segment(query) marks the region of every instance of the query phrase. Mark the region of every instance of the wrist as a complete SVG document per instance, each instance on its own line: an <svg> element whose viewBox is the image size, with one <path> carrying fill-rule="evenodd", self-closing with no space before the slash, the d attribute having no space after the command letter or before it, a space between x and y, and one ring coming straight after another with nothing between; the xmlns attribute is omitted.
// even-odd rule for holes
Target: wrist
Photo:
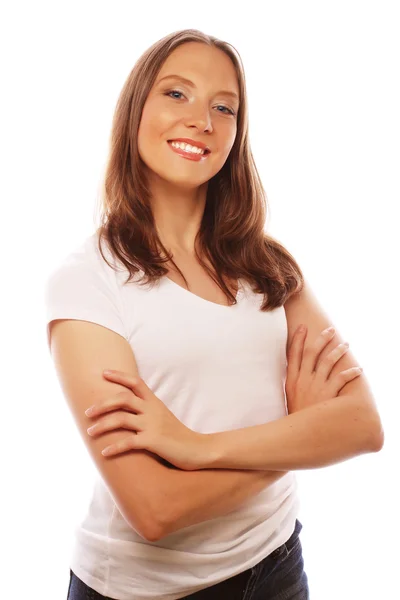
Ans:
<svg viewBox="0 0 400 600"><path fill-rule="evenodd" d="M197 468L204 469L221 468L219 464L221 457L221 453L218 435L217 433L213 433L209 434L201 434L201 444L202 448L201 453L201 465Z"/></svg>

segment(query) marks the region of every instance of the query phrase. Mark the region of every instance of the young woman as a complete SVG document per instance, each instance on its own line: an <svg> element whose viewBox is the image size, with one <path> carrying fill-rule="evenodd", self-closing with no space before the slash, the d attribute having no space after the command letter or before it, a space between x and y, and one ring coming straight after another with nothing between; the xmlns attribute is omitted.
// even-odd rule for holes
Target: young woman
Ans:
<svg viewBox="0 0 400 600"><path fill-rule="evenodd" d="M239 56L229 44L195 30L183 30L158 41L138 61L126 81L115 111L104 189L102 225L49 276L46 287L48 341L61 387L99 475L85 519L76 529L76 543L70 566L69 600L173 600L181 598L245 600L310 598L300 540L299 503L294 470L326 466L383 447L381 424L368 384L338 333L327 331L330 322L312 293L291 253L265 232L266 198L250 151L245 79ZM101 452L111 445L111 455Z"/></svg>

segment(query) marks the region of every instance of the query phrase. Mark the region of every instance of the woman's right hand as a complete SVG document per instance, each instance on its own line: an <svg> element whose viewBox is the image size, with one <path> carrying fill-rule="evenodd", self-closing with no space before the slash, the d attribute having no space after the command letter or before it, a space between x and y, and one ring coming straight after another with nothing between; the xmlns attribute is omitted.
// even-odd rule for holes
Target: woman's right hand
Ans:
<svg viewBox="0 0 400 600"><path fill-rule="evenodd" d="M335 334L335 330L331 331L323 330L313 345L304 349L305 341L307 334L307 328L302 332L296 329L288 354L287 377L285 387L286 392L288 413L291 414L327 399L335 398L346 383L360 376L361 372L357 366L340 372L334 376L330 376L333 367L348 350L348 344L340 344L329 353L320 361L319 356Z"/></svg>

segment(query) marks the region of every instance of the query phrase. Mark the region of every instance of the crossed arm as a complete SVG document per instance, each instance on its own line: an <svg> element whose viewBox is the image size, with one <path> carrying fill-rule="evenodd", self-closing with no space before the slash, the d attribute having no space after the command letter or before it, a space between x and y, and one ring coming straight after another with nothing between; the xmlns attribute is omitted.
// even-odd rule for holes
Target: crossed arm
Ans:
<svg viewBox="0 0 400 600"><path fill-rule="evenodd" d="M356 396L345 395L338 398L326 401L280 419L262 425L208 435L204 470L190 471L171 470L166 493L168 500L164 497L160 513L161 537L187 526L229 513L237 508L246 500L254 496L292 470L316 468L331 465L361 454L380 450L382 446L382 436L373 411L366 410L365 403ZM165 511L166 504L170 509Z"/></svg>
<svg viewBox="0 0 400 600"><path fill-rule="evenodd" d="M379 451L383 445L384 435L374 399L365 376L361 375L344 386L337 397L305 407L279 420L248 428L211 434L204 436L204 463L198 471L171 471L167 494L171 501L171 511L163 520L162 536L192 524L226 514L237 508L247 499L259 493L291 470L318 468L334 464L364 453ZM309 343L313 343L319 333L331 325L306 281L303 291L290 299L285 305L288 328L288 338L287 349L291 344L297 327L302 323L307 325ZM332 375L358 364L349 351L335 365ZM337 332L321 355L321 360L342 341Z"/></svg>
<svg viewBox="0 0 400 600"><path fill-rule="evenodd" d="M167 535L186 527L228 514L242 506L245 501L249 500L276 481L283 477L286 473L282 471L271 471L208 469L196 471L185 471L177 469L168 469L162 484L163 493L160 497L160 501L157 518L157 532L151 541L159 540Z"/></svg>

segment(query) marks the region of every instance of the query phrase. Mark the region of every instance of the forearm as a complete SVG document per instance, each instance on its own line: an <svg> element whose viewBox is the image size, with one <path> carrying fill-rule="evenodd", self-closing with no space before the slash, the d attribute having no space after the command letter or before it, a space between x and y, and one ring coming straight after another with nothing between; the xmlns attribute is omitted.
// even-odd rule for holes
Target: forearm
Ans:
<svg viewBox="0 0 400 600"><path fill-rule="evenodd" d="M171 470L168 480L168 488L162 496L162 504L159 511L159 527L163 537L185 527L225 515L240 507L247 500L257 495L264 489L285 475L284 471L272 471L207 469L194 471Z"/></svg>
<svg viewBox="0 0 400 600"><path fill-rule="evenodd" d="M200 468L250 469L280 471L318 468L330 465L364 453L372 452L378 449L379 432L374 415L363 408L362 403L352 396L343 395L317 404L274 421L247 428L211 434L207 434L205 462Z"/></svg>

